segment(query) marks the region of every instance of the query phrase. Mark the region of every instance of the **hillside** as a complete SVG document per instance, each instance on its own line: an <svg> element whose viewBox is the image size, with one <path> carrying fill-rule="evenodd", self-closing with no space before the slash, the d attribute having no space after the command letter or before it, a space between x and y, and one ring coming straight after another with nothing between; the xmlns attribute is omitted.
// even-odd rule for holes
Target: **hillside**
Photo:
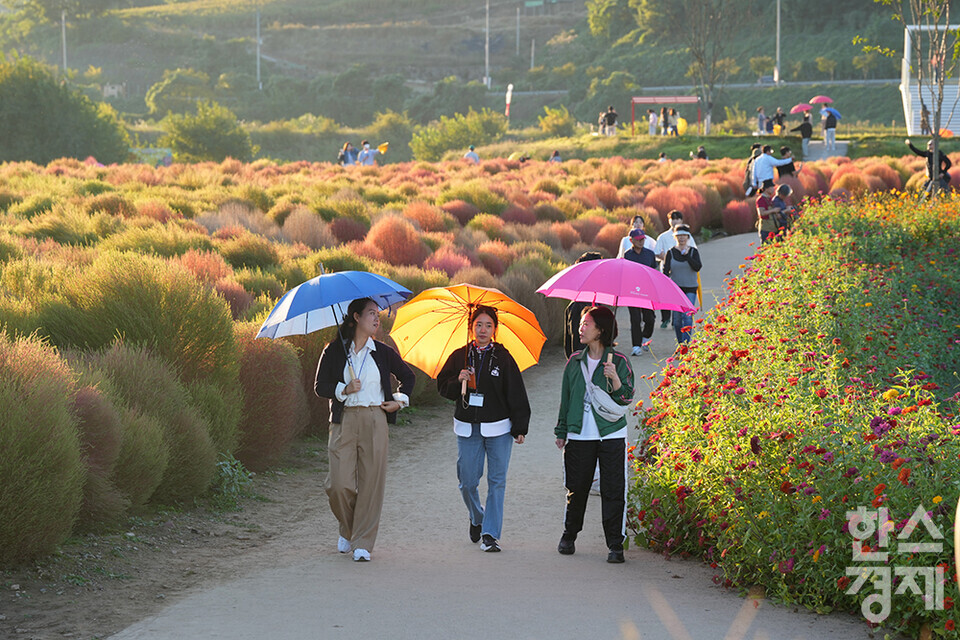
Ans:
<svg viewBox="0 0 960 640"><path fill-rule="evenodd" d="M203 0L157 3L141 0L136 7L112 10L99 17L67 20L68 67L97 84L120 84L126 91L112 102L131 119L163 116L163 109L149 113L144 102L150 87L164 78L164 71L189 67L205 74L202 95L226 104L246 120L290 119L309 112L325 115L352 127L367 124L376 110L409 110L414 120L424 121L463 105L440 101L427 108L417 96L430 96L436 82L453 75L462 83L482 80L484 73L484 4L476 0L324 0ZM511 82L517 91L567 91L566 95L546 94L520 99L515 115L517 125L534 123L542 105L564 103L578 119L592 123L598 109L616 102L625 113L624 98L656 85L689 86L689 58L678 34L648 34L635 23L626 0L603 2L546 0L544 8L525 8L515 0L490 0L490 63L495 95L471 98L473 106L502 107L502 90ZM789 82L895 77L899 59L878 59L869 68L855 69L852 59L862 52L850 42L855 35L865 35L882 44L894 47L903 39L887 10L868 0L851 0L840 5L823 0L782 4L782 77ZM736 0L744 15L740 33L731 34L726 52L740 69L728 79L732 83L755 83L750 59L774 54L775 16L768 1ZM1 17L0 43L6 51L12 49L58 64L61 58L59 25L8 13ZM804 89L782 95L783 88L727 89L716 100L715 121L723 118L723 107L737 105L749 112L758 103L789 105ZM853 118L878 123L903 122L894 86L878 100L865 101L865 112ZM592 32L588 14L608 5L627 13L608 30ZM257 86L256 9L261 10L261 87ZM833 60L836 68L830 73L818 70L817 57ZM857 90L842 90L855 100Z"/></svg>

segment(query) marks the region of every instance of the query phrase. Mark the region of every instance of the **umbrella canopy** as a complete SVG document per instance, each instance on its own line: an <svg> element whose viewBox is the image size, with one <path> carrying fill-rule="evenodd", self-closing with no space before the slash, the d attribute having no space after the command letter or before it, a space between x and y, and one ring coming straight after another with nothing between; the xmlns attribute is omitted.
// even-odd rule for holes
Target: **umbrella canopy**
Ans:
<svg viewBox="0 0 960 640"><path fill-rule="evenodd" d="M682 291L673 281L658 270L624 259L601 259L575 264L559 272L536 290L548 297L555 297L598 304L672 310L688 313L697 311Z"/></svg>
<svg viewBox="0 0 960 640"><path fill-rule="evenodd" d="M318 276L291 289L281 298L262 325L256 337L277 338L292 335L303 335L340 323L350 302L355 299L371 297L383 310L407 299L413 293L392 280L376 274L357 271L343 271Z"/></svg>
<svg viewBox="0 0 960 640"><path fill-rule="evenodd" d="M812 104L821 104L832 103L833 99L827 96L823 95L817 95L809 101Z"/></svg>
<svg viewBox="0 0 960 640"><path fill-rule="evenodd" d="M821 111L832 114L839 121L842 117L839 111L831 107L823 107Z"/></svg>
<svg viewBox="0 0 960 640"><path fill-rule="evenodd" d="M533 313L498 290L463 284L452 286L427 289L410 300L400 308L390 334L393 338L403 359L435 378L452 352L467 344L469 339L469 315L479 305L494 307L497 311L499 325L494 339L505 346L522 371L537 362L546 338Z"/></svg>
<svg viewBox="0 0 960 640"><path fill-rule="evenodd" d="M797 114L805 111L809 111L813 108L811 104L807 103L799 103L790 109L790 114Z"/></svg>
<svg viewBox="0 0 960 640"><path fill-rule="evenodd" d="M950 130L943 127L940 131L940 136L943 138L950 138L954 137L954 133Z"/></svg>

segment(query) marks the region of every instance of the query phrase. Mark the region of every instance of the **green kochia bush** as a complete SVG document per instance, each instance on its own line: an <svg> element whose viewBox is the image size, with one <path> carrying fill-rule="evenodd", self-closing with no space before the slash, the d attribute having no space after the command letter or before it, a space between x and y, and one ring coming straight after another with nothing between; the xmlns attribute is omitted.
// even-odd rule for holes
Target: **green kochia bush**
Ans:
<svg viewBox="0 0 960 640"><path fill-rule="evenodd" d="M153 257L130 254L102 254L85 272L74 274L65 285L61 299L42 304L39 314L42 330L58 345L100 350L111 344L117 336L122 336L126 344L141 344L150 346L154 352L176 366L186 382L201 378L227 386L235 384L237 355L232 332L232 320L228 304L213 291L199 283L185 268Z"/></svg>
<svg viewBox="0 0 960 640"><path fill-rule="evenodd" d="M80 449L76 418L70 410L74 384L69 369L52 348L36 338L11 340L0 334L0 483L0 563L5 564L26 560L49 552L69 534L81 504L85 471Z"/></svg>
<svg viewBox="0 0 960 640"><path fill-rule="evenodd" d="M213 479L216 469L216 449L210 434L210 426L192 404L189 395L178 379L174 368L142 346L129 347L118 341L106 350L89 357L90 365L101 370L109 379L121 402L130 407L154 418L161 425L164 447L169 453L168 463L152 497L152 501L165 504L189 500L203 493ZM137 424L141 428L147 425Z"/></svg>

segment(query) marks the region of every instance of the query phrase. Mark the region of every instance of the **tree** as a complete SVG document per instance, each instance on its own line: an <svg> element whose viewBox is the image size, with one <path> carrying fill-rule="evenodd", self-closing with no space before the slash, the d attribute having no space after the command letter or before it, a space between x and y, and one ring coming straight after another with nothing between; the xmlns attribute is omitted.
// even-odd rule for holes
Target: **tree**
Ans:
<svg viewBox="0 0 960 640"><path fill-rule="evenodd" d="M85 19L98 16L113 8L129 5L129 1L123 0L29 0L20 4L28 4L38 8L49 21L56 22L60 20L61 13L65 11L68 17Z"/></svg>
<svg viewBox="0 0 960 640"><path fill-rule="evenodd" d="M772 74L776 66L776 62L774 58L770 56L760 56L750 58L749 62L751 70L759 79L768 74Z"/></svg>
<svg viewBox="0 0 960 640"><path fill-rule="evenodd" d="M175 70L165 70L161 80L150 87L145 97L145 102L151 114L164 114L170 112L181 113L193 110L198 101L212 99L213 93L210 78L206 73L188 68L179 68Z"/></svg>
<svg viewBox="0 0 960 640"><path fill-rule="evenodd" d="M871 71L879 65L879 54L875 51L867 51L861 55L855 56L852 61L854 67L862 72L864 80L866 80Z"/></svg>
<svg viewBox="0 0 960 640"><path fill-rule="evenodd" d="M629 0L589 0L586 4L588 15L588 23L591 35L595 38L607 41L618 39L627 33L635 26L634 13L630 6Z"/></svg>
<svg viewBox="0 0 960 640"><path fill-rule="evenodd" d="M645 32L644 37L673 39L685 44L692 60L691 71L704 104L706 133L709 133L713 104L719 92L718 88L729 73L729 64L721 64L731 40L730 36L742 28L745 14L742 3L732 0L630 0L630 4L637 12L637 22Z"/></svg>
<svg viewBox="0 0 960 640"><path fill-rule="evenodd" d="M53 68L27 57L7 57L0 54L0 120L4 127L3 141L0 145L0 161L19 161L28 160L42 164L61 157L85 158L92 156L105 163L123 162L129 151L129 138L117 114L109 105L94 102L78 91L59 81Z"/></svg>
<svg viewBox="0 0 960 640"><path fill-rule="evenodd" d="M892 8L892 18L901 24L907 31L910 50L904 52L904 56L911 60L911 70L916 72L921 100L925 89L933 96L931 119L933 166L938 170L940 135L945 84L956 68L960 46L960 32L950 28L951 1L945 0L873 0L878 4ZM853 39L855 44L864 44L863 50L867 53L873 52L894 58L895 52L888 48L870 44L863 38L859 36ZM936 196L941 186L935 174L930 182L931 195Z"/></svg>
<svg viewBox="0 0 960 640"><path fill-rule="evenodd" d="M212 101L199 101L196 114L169 114L160 124L166 133L159 141L160 145L172 148L176 160L184 162L221 161L228 157L243 161L250 161L256 150L252 144L249 134L241 127L235 114L228 109Z"/></svg>
<svg viewBox="0 0 960 640"><path fill-rule="evenodd" d="M834 76L837 65L837 61L831 59L824 56L820 56L815 59L815 62L819 71L825 73L829 73L831 81L834 79Z"/></svg>

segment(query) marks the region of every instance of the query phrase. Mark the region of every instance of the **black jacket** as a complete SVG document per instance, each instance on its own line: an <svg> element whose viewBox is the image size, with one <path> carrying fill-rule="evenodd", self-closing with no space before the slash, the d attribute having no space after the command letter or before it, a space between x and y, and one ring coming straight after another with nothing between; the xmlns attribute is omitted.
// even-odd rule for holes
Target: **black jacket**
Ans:
<svg viewBox="0 0 960 640"><path fill-rule="evenodd" d="M791 129L791 131L799 131L802 138L807 139L811 138L813 133L813 125L808 121L806 120L796 127Z"/></svg>
<svg viewBox="0 0 960 640"><path fill-rule="evenodd" d="M564 351L567 358L569 358L573 352L583 349L583 345L580 341L579 334L579 328L583 309L591 307L591 303L578 301L573 301L568 304L565 310L564 317Z"/></svg>
<svg viewBox="0 0 960 640"><path fill-rule="evenodd" d="M934 179L934 168L933 155L931 151L923 150L917 148L912 143L908 146L915 154L926 158L927 170L927 175L930 179ZM940 157L940 164L941 174L946 174L948 170L952 167L952 163L948 156L944 154L942 150L938 149L938 153Z"/></svg>
<svg viewBox="0 0 960 640"><path fill-rule="evenodd" d="M441 396L456 401L455 418L467 423L496 422L507 418L511 419L511 433L514 437L528 433L531 410L520 371L513 357L505 347L494 342L493 351L484 358L476 375L478 392L484 395L484 407L464 406L461 396L461 383L457 378L466 364L468 346L461 347L451 354L437 376L437 385ZM468 394L475 389L468 387Z"/></svg>
<svg viewBox="0 0 960 640"><path fill-rule="evenodd" d="M344 403L336 398L336 389L339 382L347 383L344 379L344 370L346 366L346 351L338 336L325 347L319 359L314 390L319 397L331 399L331 423L341 423ZM370 353L378 368L385 402L393 399L392 383L390 377L392 373L400 383L399 392L411 396L415 382L415 374L394 349L383 343L375 340L376 349ZM396 423L396 412L386 414L388 424Z"/></svg>

